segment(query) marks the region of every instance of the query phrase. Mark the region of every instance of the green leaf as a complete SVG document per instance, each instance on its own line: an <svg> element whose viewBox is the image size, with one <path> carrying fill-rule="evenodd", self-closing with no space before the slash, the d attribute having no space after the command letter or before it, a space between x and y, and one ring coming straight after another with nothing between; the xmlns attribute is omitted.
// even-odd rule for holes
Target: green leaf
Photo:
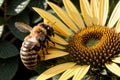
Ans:
<svg viewBox="0 0 120 80"><path fill-rule="evenodd" d="M17 57L11 57L13 58L4 59L0 59L0 80L12 80L12 79L16 73L16 72L18 69L18 62L19 64L18 59Z"/></svg>
<svg viewBox="0 0 120 80"><path fill-rule="evenodd" d="M37 7L42 9L46 9L48 5L47 2L47 0L31 0L29 4L28 3L28 8L29 8L33 11L32 7ZM31 22L34 24L35 24L41 21L43 19L36 13L32 13L32 16L29 18L31 18Z"/></svg>
<svg viewBox="0 0 120 80"><path fill-rule="evenodd" d="M29 79L30 80L37 80L35 79L39 76L34 76Z"/></svg>
<svg viewBox="0 0 120 80"><path fill-rule="evenodd" d="M80 11L80 9L79 0L72 0L73 4L74 4L78 11Z"/></svg>
<svg viewBox="0 0 120 80"><path fill-rule="evenodd" d="M36 14L33 14L32 23L35 24L43 20L42 19L40 16L41 15Z"/></svg>
<svg viewBox="0 0 120 80"><path fill-rule="evenodd" d="M23 11L26 7L30 1L31 0L12 0L9 6L8 7L7 11L7 15L16 15Z"/></svg>
<svg viewBox="0 0 120 80"><path fill-rule="evenodd" d="M59 80L59 79L61 75L60 74L53 77L52 76L52 80Z"/></svg>
<svg viewBox="0 0 120 80"><path fill-rule="evenodd" d="M4 24L4 20L3 17L0 17L0 25L3 25Z"/></svg>
<svg viewBox="0 0 120 80"><path fill-rule="evenodd" d="M31 0L28 6L31 10L33 8L31 7L36 7L44 9L46 9L48 5L46 1L47 0Z"/></svg>
<svg viewBox="0 0 120 80"><path fill-rule="evenodd" d="M0 7L1 7L4 1L5 0L0 0Z"/></svg>
<svg viewBox="0 0 120 80"><path fill-rule="evenodd" d="M1 16L0 18L0 38L1 38L4 28L4 20Z"/></svg>
<svg viewBox="0 0 120 80"><path fill-rule="evenodd" d="M41 65L38 65L36 70L35 71L40 74L46 70L46 69L43 63L45 62L41 62ZM47 65L46 64L46 66L47 66Z"/></svg>
<svg viewBox="0 0 120 80"><path fill-rule="evenodd" d="M4 29L4 25L0 25L0 39L1 37Z"/></svg>
<svg viewBox="0 0 120 80"><path fill-rule="evenodd" d="M15 56L19 54L19 52L17 48L11 43L4 40L0 40L0 58L4 59L7 58Z"/></svg>
<svg viewBox="0 0 120 80"><path fill-rule="evenodd" d="M29 24L29 17L27 12L23 11L23 12L16 16L12 17L9 21L11 21L9 23L9 27L10 31L14 34L12 35L16 35L14 36L21 40L24 40L25 36L29 33L24 33L19 31L15 26L15 22L20 21L21 22L25 22L23 23Z"/></svg>

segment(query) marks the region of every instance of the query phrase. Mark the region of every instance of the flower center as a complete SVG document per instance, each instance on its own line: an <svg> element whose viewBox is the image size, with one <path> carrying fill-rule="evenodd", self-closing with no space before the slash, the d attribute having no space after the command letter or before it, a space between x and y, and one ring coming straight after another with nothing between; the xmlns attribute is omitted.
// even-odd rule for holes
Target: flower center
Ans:
<svg viewBox="0 0 120 80"><path fill-rule="evenodd" d="M80 31L71 38L69 42L68 49L68 50L70 54L71 57L72 55L72 60L77 63L79 64L90 65L93 67L104 67L104 63L109 62L113 56L114 57L117 54L120 48L120 37L118 33L117 33L112 29L110 29L104 26L105 27L99 26L91 26L93 27L89 27L84 29Z"/></svg>

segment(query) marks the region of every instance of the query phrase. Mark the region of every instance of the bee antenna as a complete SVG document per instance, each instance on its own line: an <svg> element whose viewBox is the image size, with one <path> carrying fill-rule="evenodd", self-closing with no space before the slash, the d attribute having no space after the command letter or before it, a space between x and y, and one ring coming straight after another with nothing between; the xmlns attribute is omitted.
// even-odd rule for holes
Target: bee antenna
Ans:
<svg viewBox="0 0 120 80"><path fill-rule="evenodd" d="M55 22L51 24L51 26L55 24L57 22ZM49 22L45 22L48 23L49 25Z"/></svg>
<svg viewBox="0 0 120 80"><path fill-rule="evenodd" d="M55 22L51 25L53 25L57 22Z"/></svg>
<svg viewBox="0 0 120 80"><path fill-rule="evenodd" d="M57 22L55 22L50 25L53 25Z"/></svg>

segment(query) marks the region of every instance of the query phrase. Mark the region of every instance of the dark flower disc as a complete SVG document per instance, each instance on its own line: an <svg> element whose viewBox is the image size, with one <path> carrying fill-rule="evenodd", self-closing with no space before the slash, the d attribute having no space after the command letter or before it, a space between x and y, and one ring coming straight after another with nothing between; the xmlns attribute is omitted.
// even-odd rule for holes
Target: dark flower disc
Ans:
<svg viewBox="0 0 120 80"><path fill-rule="evenodd" d="M84 29L80 31L71 38L69 42L68 49L69 52L72 57L71 59L75 62L78 62L76 63L83 65L81 64L86 65L91 65L91 67L96 68L104 67L104 64L107 62L111 61L111 57L112 58L119 52L120 48L120 37L118 33L116 33L114 29L111 29L107 27L97 26L91 26L93 27L89 27ZM90 46L89 43L92 43Z"/></svg>

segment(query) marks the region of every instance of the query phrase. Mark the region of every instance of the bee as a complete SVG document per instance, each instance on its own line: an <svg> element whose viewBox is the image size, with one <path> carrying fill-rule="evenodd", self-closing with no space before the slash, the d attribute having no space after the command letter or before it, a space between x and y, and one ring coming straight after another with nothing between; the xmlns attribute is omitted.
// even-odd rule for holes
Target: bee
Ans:
<svg viewBox="0 0 120 80"><path fill-rule="evenodd" d="M29 70L34 70L36 68L40 61L41 57L38 53L38 52L41 48L43 56L46 54L44 54L44 50L45 48L47 52L46 46L47 46L49 41L53 43L54 45L54 42L49 38L52 36L54 36L54 31L53 27L48 24L47 24L43 22L39 23L35 26L33 28L30 26L22 22L15 22L15 27L22 32L29 32L31 33L27 36L25 38L22 44L22 46L20 50L20 56L22 61L26 68L31 69Z"/></svg>

